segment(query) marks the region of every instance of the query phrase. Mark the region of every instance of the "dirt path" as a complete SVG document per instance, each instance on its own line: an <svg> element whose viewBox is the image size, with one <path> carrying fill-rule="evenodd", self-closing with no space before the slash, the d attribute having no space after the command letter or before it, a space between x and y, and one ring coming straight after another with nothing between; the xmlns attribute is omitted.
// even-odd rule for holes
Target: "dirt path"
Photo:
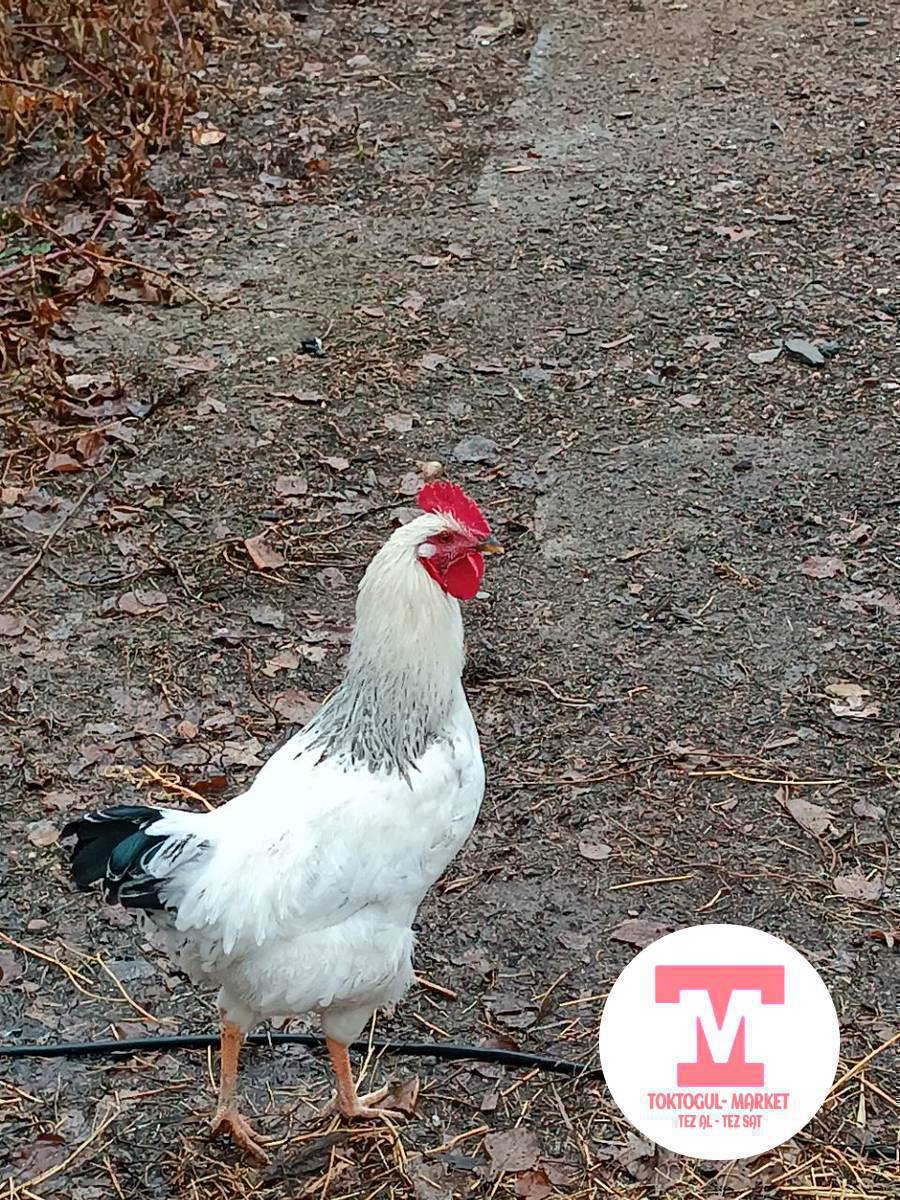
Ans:
<svg viewBox="0 0 900 1200"><path fill-rule="evenodd" d="M212 117L228 134L223 146L160 162L156 181L182 210L173 232L134 240L133 255L165 265L213 304L83 308L71 344L100 371L115 363L150 411L123 423L120 454L1 613L6 834L0 859L0 928L45 959L0 946L2 1040L58 1040L211 1027L212 1005L169 971L123 915L72 894L52 829L65 813L133 792L149 768L216 801L239 791L274 743L339 677L358 574L414 488L417 463L438 459L481 500L510 553L489 572L489 598L467 610L470 688L491 776L484 814L470 845L421 914L418 970L431 982L378 1024L378 1036L508 1042L582 1061L593 1059L603 993L653 931L708 920L754 923L806 951L832 989L843 1027L842 1072L894 1036L900 997L897 962L898 598L898 293L896 14L886 0L856 12L834 2L630 4L525 6L507 29L498 11L409 3L323 6L265 35L266 50L246 55ZM110 1123L73 1163L15 1195L166 1197L543 1196L774 1194L885 1197L896 1193L897 1045L853 1077L803 1135L764 1159L723 1169L657 1155L626 1128L601 1085L426 1062L419 1113L397 1142L332 1132L312 1115L328 1089L323 1063L302 1051L249 1054L243 1088L263 1132L281 1143L274 1168L262 1174L202 1135L213 1093L201 1055L159 1055L121 1064L32 1060L5 1070L4 1139L19 1183L56 1169L108 1117ZM92 479L46 479L2 508L1 593ZM519 1125L520 1169L503 1175L482 1134ZM759 354L792 337L823 344L824 364ZM244 541L264 533L274 568L255 570ZM302 168L319 143L327 171ZM303 350L318 335L326 357Z"/></svg>

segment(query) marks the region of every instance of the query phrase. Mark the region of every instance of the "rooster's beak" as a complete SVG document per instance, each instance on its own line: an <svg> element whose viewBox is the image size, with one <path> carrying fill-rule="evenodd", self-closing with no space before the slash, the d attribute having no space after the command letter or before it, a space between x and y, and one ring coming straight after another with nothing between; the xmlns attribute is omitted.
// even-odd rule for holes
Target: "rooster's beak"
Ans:
<svg viewBox="0 0 900 1200"><path fill-rule="evenodd" d="M496 555L502 555L504 551L503 547L492 540L489 539L475 546L475 550L483 554Z"/></svg>

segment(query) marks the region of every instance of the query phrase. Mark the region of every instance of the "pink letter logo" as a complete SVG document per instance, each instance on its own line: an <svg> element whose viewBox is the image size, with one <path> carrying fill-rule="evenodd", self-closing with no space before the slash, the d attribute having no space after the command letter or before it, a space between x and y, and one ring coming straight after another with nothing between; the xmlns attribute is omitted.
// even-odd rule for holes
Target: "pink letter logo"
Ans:
<svg viewBox="0 0 900 1200"><path fill-rule="evenodd" d="M794 1137L810 1121L828 1096L838 1067L840 1036L836 1012L825 983L803 954L771 934L745 926L711 923L680 929L659 938L636 955L622 971L606 998L598 1039L601 1063L608 1089L625 1116L643 1136L678 1154L720 1161L754 1157Z"/></svg>
<svg viewBox="0 0 900 1200"><path fill-rule="evenodd" d="M713 1022L708 1026L702 1013L696 1017L697 1048L695 1061L677 1063L677 1082L679 1086L763 1086L765 1081L765 1064L760 1062L748 1062L746 1058L746 1015L734 1013L729 1021L729 1014L733 993L737 991L758 991L762 1005L783 1005L785 998L785 971L783 966L700 965L692 966L658 965L655 969L655 1001L660 1004L679 1004L684 991L704 993L712 1007ZM720 1052L716 1059L712 1056L711 1041Z"/></svg>

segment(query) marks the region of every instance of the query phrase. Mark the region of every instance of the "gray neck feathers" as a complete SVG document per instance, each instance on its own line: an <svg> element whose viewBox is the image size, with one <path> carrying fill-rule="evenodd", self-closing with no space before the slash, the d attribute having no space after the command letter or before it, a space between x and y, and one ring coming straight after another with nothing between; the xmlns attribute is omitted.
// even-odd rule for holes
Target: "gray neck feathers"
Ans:
<svg viewBox="0 0 900 1200"><path fill-rule="evenodd" d="M464 699L460 682L463 665L463 628L458 602L441 591L418 560L417 549L433 517L421 517L397 531L371 562L360 585L356 611L356 623L346 675L340 687L299 736L298 751L319 749L323 757L344 756L373 770L391 770L406 774L432 742L445 735L455 710Z"/></svg>

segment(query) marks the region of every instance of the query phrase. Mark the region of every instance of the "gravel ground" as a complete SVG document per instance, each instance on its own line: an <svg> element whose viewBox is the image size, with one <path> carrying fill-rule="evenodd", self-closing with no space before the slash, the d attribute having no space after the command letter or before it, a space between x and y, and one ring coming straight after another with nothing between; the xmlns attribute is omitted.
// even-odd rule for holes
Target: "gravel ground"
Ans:
<svg viewBox="0 0 900 1200"><path fill-rule="evenodd" d="M117 371L140 406L121 420L113 455L91 472L2 478L0 594L65 517L40 563L0 609L5 834L0 859L2 1040L51 1041L210 1030L215 1009L148 946L130 916L72 891L56 830L69 813L134 795L187 804L227 800L340 677L358 575L414 493L422 463L437 460L481 502L509 553L488 568L488 596L467 608L468 684L490 777L483 815L470 843L420 912L419 989L377 1023L376 1037L496 1043L593 1063L603 996L639 947L662 931L708 920L749 923L784 937L806 953L831 987L842 1025L841 1082L817 1119L792 1142L752 1162L705 1165L656 1151L627 1127L601 1083L460 1063L371 1061L375 1082L420 1072L418 1116L398 1130L350 1130L314 1115L330 1086L321 1057L302 1049L248 1051L241 1080L248 1110L276 1147L272 1167L260 1171L206 1136L214 1063L199 1052L152 1054L125 1061L29 1059L3 1064L0 1112L12 1197L395 1197L794 1196L872 1200L899 1194L897 785L900 778L898 367L897 14L892 3L623 3L480 8L403 3L302 5L223 57L207 103L224 142L159 159L152 174L180 217L132 240L128 252L188 285L205 303L84 305L72 320L67 350L96 375Z"/></svg>

